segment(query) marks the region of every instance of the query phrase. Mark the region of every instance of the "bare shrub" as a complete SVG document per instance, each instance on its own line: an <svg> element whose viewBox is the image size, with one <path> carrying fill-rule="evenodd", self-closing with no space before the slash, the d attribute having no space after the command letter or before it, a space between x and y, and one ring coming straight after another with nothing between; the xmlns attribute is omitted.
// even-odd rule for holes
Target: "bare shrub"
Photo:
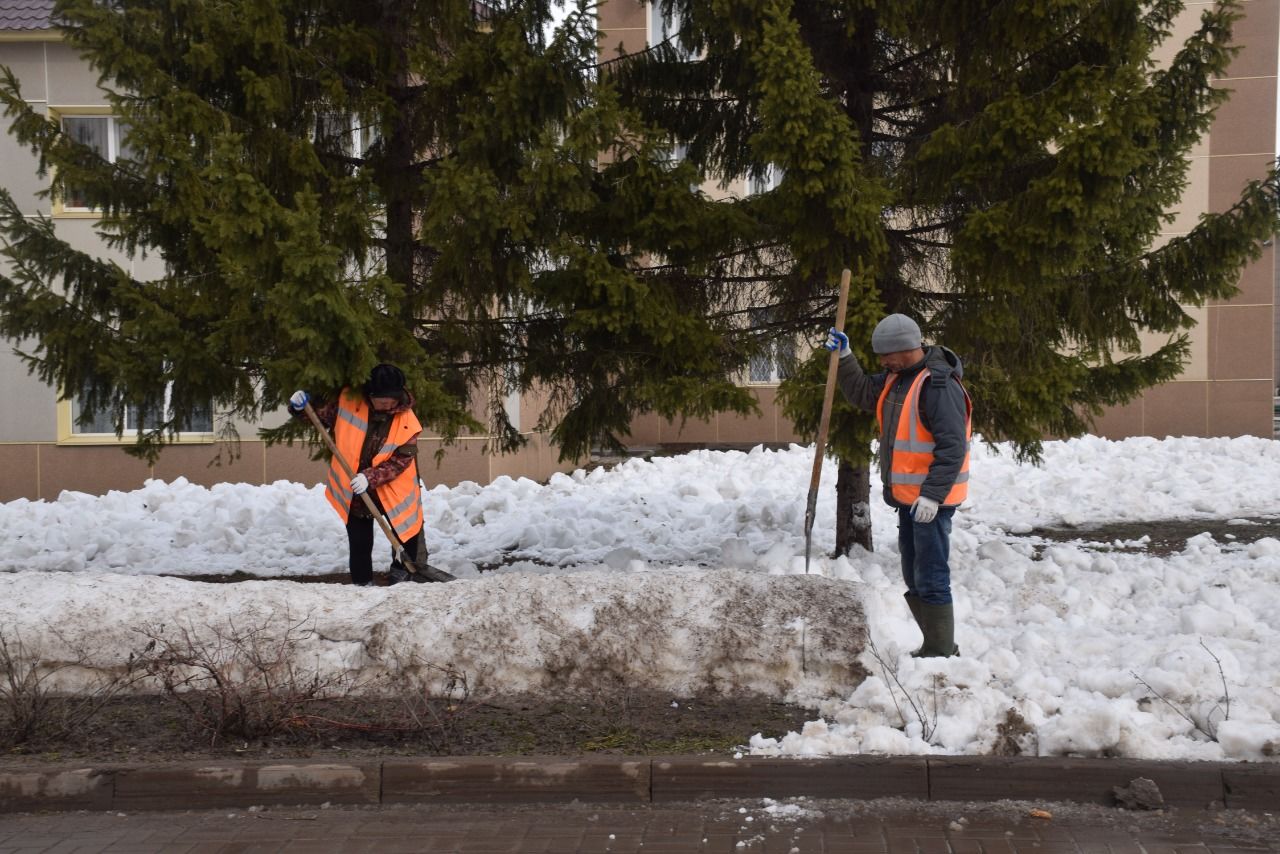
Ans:
<svg viewBox="0 0 1280 854"><path fill-rule="evenodd" d="M352 690L352 680L345 674L322 674L314 667L303 667L299 661L301 644L317 634L308 616L296 621L286 613L245 626L228 620L226 626L206 626L208 637L201 637L192 626L140 628L139 632L151 641L139 663L158 681L166 696L177 702L186 712L193 727L208 736L212 745L231 737L250 739L290 732L313 732L345 723L309 714L319 701L347 695Z"/></svg>
<svg viewBox="0 0 1280 854"><path fill-rule="evenodd" d="M938 692L941 685L941 677L936 673L933 678L932 703L932 715L929 714L927 699L910 694L899 679L896 665L891 665L882 655L876 646L872 637L868 632L868 648L872 655L880 666L893 701L904 728L911 722L899 701L900 693L914 720L918 722L921 728L921 738L927 743L931 743L939 719Z"/></svg>
<svg viewBox="0 0 1280 854"><path fill-rule="evenodd" d="M105 670L90 665L89 652L68 642L61 634L53 632L72 653L54 661L39 649L30 647L18 635L7 635L0 629L0 745L11 747L34 741L59 739L81 727L115 697L128 689L146 674L138 668L133 654L118 668ZM74 668L90 674L88 688L72 693L56 691L54 687L59 676Z"/></svg>
<svg viewBox="0 0 1280 854"><path fill-rule="evenodd" d="M1190 724L1194 730L1213 742L1218 742L1218 726L1221 722L1229 720L1231 703L1228 685L1220 658L1202 640L1198 643L1215 662L1222 687L1222 694L1211 707L1188 710L1178 706L1158 691L1135 672L1131 671L1131 675L1157 699ZM1215 714L1220 714L1220 718L1215 720Z"/></svg>
<svg viewBox="0 0 1280 854"><path fill-rule="evenodd" d="M395 701L379 707L382 711L369 727L377 731L407 735L412 734L424 740L432 752L443 753L453 752L463 736L464 725L469 714L481 704L476 687L466 673L449 664L442 665L424 660L414 651L405 656L396 655L397 664L387 677L383 692Z"/></svg>
<svg viewBox="0 0 1280 854"><path fill-rule="evenodd" d="M997 735L992 750L992 754L998 756L1015 756L1023 754L1024 748L1035 732L1022 715L1014 708L1010 707L1006 712L1004 721L996 725Z"/></svg>

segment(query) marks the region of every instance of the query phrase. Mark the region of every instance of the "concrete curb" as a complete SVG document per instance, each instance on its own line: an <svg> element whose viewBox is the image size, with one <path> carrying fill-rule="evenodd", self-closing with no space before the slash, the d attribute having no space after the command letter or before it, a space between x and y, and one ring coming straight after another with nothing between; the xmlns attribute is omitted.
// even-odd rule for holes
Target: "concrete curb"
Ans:
<svg viewBox="0 0 1280 854"><path fill-rule="evenodd" d="M675 757L468 757L405 759L354 763L235 761L157 765L0 769L0 812L39 811L200 809L275 805L457 803L653 803L725 798L805 797L846 799L903 798L925 801L985 801L1005 799L1115 804L1113 790L1143 776L1155 782L1168 805L1198 809L1280 810L1280 763L1262 764L1013 757L888 757L858 756L818 759Z"/></svg>

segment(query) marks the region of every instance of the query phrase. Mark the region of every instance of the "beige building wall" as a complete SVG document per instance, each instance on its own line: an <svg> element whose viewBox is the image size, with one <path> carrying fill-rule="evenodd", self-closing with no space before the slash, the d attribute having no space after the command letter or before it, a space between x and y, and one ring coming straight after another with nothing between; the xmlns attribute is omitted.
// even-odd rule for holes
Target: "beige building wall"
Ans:
<svg viewBox="0 0 1280 854"><path fill-rule="evenodd" d="M1262 256L1241 273L1238 296L1189 311L1198 321L1191 334L1192 356L1179 380L1150 389L1129 405L1109 409L1097 423L1096 432L1111 439L1132 436L1273 436L1272 407L1277 372L1275 315L1276 279L1275 241L1264 247ZM1220 107L1209 135L1194 152L1188 177L1190 182L1165 239L1187 233L1202 213L1229 210L1248 181L1264 178L1276 155L1277 49L1280 38L1280 0L1243 0L1243 17L1235 26L1235 42L1242 47L1219 86L1231 90L1231 99ZM1169 50L1193 31L1209 3L1192 2L1179 17Z"/></svg>
<svg viewBox="0 0 1280 854"><path fill-rule="evenodd" d="M154 467L129 456L121 449L128 441L69 436L69 404L60 401L57 391L31 375L14 350L23 347L22 342L0 342L0 393L6 401L21 401L21 405L0 407L0 468L7 476L0 480L0 502L18 499L52 499L64 490L101 494L111 490L135 490L148 478L171 480L182 477L207 487L220 482L270 483L281 478L312 484L321 483L326 468L303 447L268 447L256 437L258 425L240 420L234 426L243 440L233 446L204 435L166 447ZM0 33L0 64L8 65L18 77L24 98L42 113L63 112L107 113L109 105L90 68L67 46L49 33ZM518 405L522 431L529 439L528 447L513 455L488 454L489 436L468 437L446 447L439 437L424 437L420 471L427 488L440 484L453 485L465 480L487 483L502 475L540 480L572 466L558 461L558 450L532 428L545 403L536 395L524 395ZM105 257L111 255L95 232L95 218L90 214L63 213L38 195L48 183L37 175L36 158L5 132L0 132L0 180L27 214L53 216L57 232L74 247ZM116 254L115 260L136 276L159 276L164 271L158 259L139 260ZM282 423L288 416L283 410L265 420L266 427ZM437 462L435 452L443 447L443 458Z"/></svg>
<svg viewBox="0 0 1280 854"><path fill-rule="evenodd" d="M1279 289L1274 242L1266 246L1261 257L1242 272L1238 296L1188 311L1198 322L1191 334L1191 358L1179 380L1151 389L1129 405L1110 409L1097 421L1095 432L1111 439L1137 435L1272 436L1272 395L1280 370L1280 333L1273 314ZM1232 90L1231 99L1220 108L1210 132L1192 154L1185 195L1162 239L1166 240L1191 230L1202 213L1225 211L1236 201L1248 181L1265 177L1276 151L1277 49L1280 38L1280 0L1243 0L1243 17L1234 28L1240 51L1219 86ZM764 414L747 420L724 416L705 422L671 424L652 416L636 419L631 440L636 445L699 442L724 443L793 441L795 433L774 404L776 387L755 387ZM608 0L599 11L601 53L607 59L648 46L649 4L635 0ZM1212 3L1191 1L1181 15L1160 59L1167 61L1197 26L1200 16ZM1151 348L1164 342L1154 337L1145 344Z"/></svg>

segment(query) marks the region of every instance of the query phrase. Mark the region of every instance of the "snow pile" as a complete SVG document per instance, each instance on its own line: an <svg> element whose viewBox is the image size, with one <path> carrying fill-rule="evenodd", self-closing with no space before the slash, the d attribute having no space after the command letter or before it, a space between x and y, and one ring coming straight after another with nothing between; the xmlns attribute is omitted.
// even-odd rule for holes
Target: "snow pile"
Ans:
<svg viewBox="0 0 1280 854"><path fill-rule="evenodd" d="M77 576L19 573L0 576L0 626L44 660L77 664L59 673L62 690L82 690L101 674L116 672L152 639L183 650L240 647L266 642L275 653L284 634L291 638L287 652L299 670L326 678L342 677L361 690L373 690L412 669L445 680L450 673L464 675L472 691L553 693L567 689L601 692L622 688L670 691L682 696L708 690L724 693L756 692L774 696L852 690L865 674L857 660L866 625L856 587L816 576L769 577L755 573L690 569L636 574L582 573L545 578L511 573L467 583L415 584L359 590L345 586L263 582L217 585L114 575Z"/></svg>
<svg viewBox="0 0 1280 854"><path fill-rule="evenodd" d="M903 601L894 513L875 497L871 509L876 551L832 560L835 467L826 466L814 533L812 577L804 578L803 514L813 450L702 452L553 477L545 484L509 479L430 489L425 499L431 561L461 577L452 584L367 589L274 582L210 585L146 576L241 571L266 577L344 571L346 536L319 491L295 484L195 486L183 480L98 497L69 492L52 501L0 504L0 625L57 651L54 630L108 660L138 648L140 625L207 627L237 620L313 620L307 654L327 668L371 676L404 665L405 654L458 668L505 690L554 691L573 686L624 684L684 695L704 687L757 690L819 704L821 716L798 733L753 739L751 751L762 754L919 753L985 754L993 751L1177 759L1271 759L1280 747L1280 540L1232 538L1280 507L1280 442L1258 439L1083 439L1046 443L1043 468L1016 464L1008 448L974 445L970 500L956 516L951 556L960 659L919 661L908 655L921 639ZM1235 521L1165 557L1138 550L1108 551L1080 542L1050 544L1027 534L1038 527L1197 518Z"/></svg>

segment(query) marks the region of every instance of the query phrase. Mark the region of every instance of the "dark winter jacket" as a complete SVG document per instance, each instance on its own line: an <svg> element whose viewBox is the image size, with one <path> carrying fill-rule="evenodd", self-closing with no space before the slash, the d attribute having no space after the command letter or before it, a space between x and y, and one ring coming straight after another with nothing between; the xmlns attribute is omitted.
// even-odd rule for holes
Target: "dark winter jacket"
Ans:
<svg viewBox="0 0 1280 854"><path fill-rule="evenodd" d="M931 377L921 388L920 404L922 424L935 436L934 457L920 495L942 503L956 480L967 452L966 407L965 394L959 382L963 372L961 361L955 353L942 346L930 346L924 350L924 358L917 364L901 372L885 401L883 422L880 435L880 470L885 501L896 508L904 506L891 496L889 472L892 464L893 442L904 398L918 372L927 366ZM837 378L844 397L855 407L874 412L888 377L888 372L866 375L856 357L848 356L840 360Z"/></svg>

